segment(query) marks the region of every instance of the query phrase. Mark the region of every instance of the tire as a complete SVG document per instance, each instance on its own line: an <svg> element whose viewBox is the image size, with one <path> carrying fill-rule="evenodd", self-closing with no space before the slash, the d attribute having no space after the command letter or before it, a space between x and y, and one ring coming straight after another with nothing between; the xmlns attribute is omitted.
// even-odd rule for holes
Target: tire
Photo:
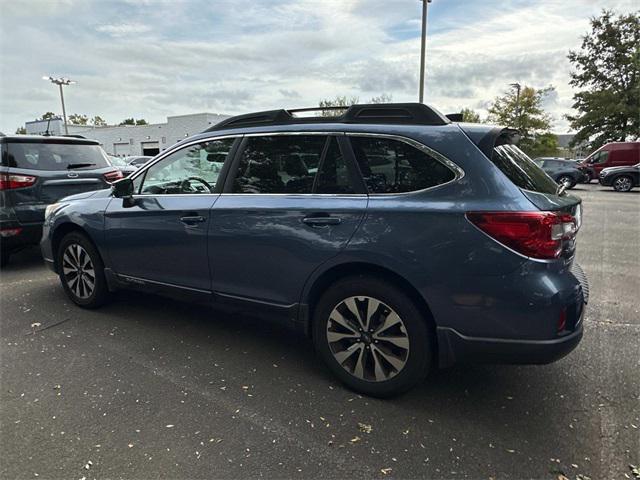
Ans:
<svg viewBox="0 0 640 480"><path fill-rule="evenodd" d="M104 265L99 253L91 241L83 234L76 232L72 232L63 237L57 252L57 263L59 271L59 276L64 290L72 301L83 308L96 308L104 304L109 298L109 292L104 273ZM93 276L93 288L90 284Z"/></svg>
<svg viewBox="0 0 640 480"><path fill-rule="evenodd" d="M350 389L368 395L378 397L389 397L403 393L424 380L430 369L432 361L432 341L434 337L423 315L412 299L392 284L369 276L359 275L341 279L328 288L320 299L315 309L313 319L313 337L316 350L330 370ZM360 333L362 326L368 327L364 335ZM360 311L360 321L356 313Z"/></svg>
<svg viewBox="0 0 640 480"><path fill-rule="evenodd" d="M620 192L629 192L633 187L633 180L630 176L622 175L617 177L613 180L612 185L614 190Z"/></svg>
<svg viewBox="0 0 640 480"><path fill-rule="evenodd" d="M558 177L557 183L560 185L567 183L567 189L571 189L575 187L576 183L576 182L573 177L572 177L568 175L560 175L562 176Z"/></svg>

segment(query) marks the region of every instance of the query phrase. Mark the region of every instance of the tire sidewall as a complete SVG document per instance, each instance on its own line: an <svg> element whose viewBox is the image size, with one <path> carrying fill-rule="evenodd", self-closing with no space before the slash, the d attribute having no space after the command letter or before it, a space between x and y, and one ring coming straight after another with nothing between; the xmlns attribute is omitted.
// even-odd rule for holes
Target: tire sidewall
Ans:
<svg viewBox="0 0 640 480"><path fill-rule="evenodd" d="M576 183L572 176L566 175L561 175L558 179L557 184L561 185L565 182L561 182L561 179L566 179L568 180L566 189L571 189L575 187Z"/></svg>
<svg viewBox="0 0 640 480"><path fill-rule="evenodd" d="M345 384L354 390L371 396L386 397L393 396L404 392L423 380L428 373L432 362L432 337L425 319L410 297L391 284L371 277L363 276L355 276L340 280L329 288L318 302L314 312L313 323L313 336L315 348L331 371ZM374 382L358 379L347 372L335 359L330 349L326 335L327 322L332 311L342 300L354 296L368 296L378 299L397 312L405 325L409 341L409 356L407 362L401 372L385 382Z"/></svg>
<svg viewBox="0 0 640 480"><path fill-rule="evenodd" d="M633 179L630 177L626 176L622 175L624 176L619 176L614 179L612 183L614 190L618 192L624 192L622 193L629 192L633 187ZM620 189L616 187L616 182L623 178L625 178L629 180L630 186L628 189Z"/></svg>
<svg viewBox="0 0 640 480"><path fill-rule="evenodd" d="M108 294L108 290L104 273L104 265L99 253L91 241L83 234L73 232L68 234L62 239L57 252L57 262L59 273L59 277L65 292L74 303L85 308L96 308L104 303ZM69 287L63 273L62 264L62 258L67 247L72 244L79 244L88 254L94 267L95 277L95 287L91 295L85 299L79 298Z"/></svg>

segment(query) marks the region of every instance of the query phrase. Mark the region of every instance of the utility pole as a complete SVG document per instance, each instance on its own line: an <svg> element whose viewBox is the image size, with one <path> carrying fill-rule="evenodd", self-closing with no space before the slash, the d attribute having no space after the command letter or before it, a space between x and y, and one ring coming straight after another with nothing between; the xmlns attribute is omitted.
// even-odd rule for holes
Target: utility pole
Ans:
<svg viewBox="0 0 640 480"><path fill-rule="evenodd" d="M431 3L432 0L419 0L423 3L422 14L422 23L421 46L420 69L419 99L419 102L423 104L424 98L425 66L426 35L427 25L427 17L428 3Z"/></svg>
<svg viewBox="0 0 640 480"><path fill-rule="evenodd" d="M63 85L68 85L78 83L74 81L67 78L62 77L58 78L55 78L51 76L45 76L41 77L45 80L48 80L52 83L58 85L59 89L62 107L65 133L68 135L67 119L63 91Z"/></svg>
<svg viewBox="0 0 640 480"><path fill-rule="evenodd" d="M520 127L520 96L521 86L522 85L517 82L509 84L511 87L515 88L516 92L516 100L515 111L516 121L517 125L515 125L516 129Z"/></svg>

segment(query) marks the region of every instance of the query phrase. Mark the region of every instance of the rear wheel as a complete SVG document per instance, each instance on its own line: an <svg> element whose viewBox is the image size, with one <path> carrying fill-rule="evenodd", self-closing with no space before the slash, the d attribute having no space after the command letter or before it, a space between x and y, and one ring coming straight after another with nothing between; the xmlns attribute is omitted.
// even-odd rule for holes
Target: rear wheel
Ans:
<svg viewBox="0 0 640 480"><path fill-rule="evenodd" d="M627 176L618 176L613 182L613 187L615 191L622 192L626 192L630 191L633 187L633 181L631 177Z"/></svg>
<svg viewBox="0 0 640 480"><path fill-rule="evenodd" d="M61 242L58 251L57 263L59 271L59 276L64 289L73 302L82 307L89 308L95 308L105 303L109 294L104 273L104 266L98 251L89 239L85 235L75 232L66 235Z"/></svg>
<svg viewBox="0 0 640 480"><path fill-rule="evenodd" d="M409 297L392 284L368 276L352 276L339 281L330 287L320 299L314 313L314 343L319 354L330 369L341 381L354 390L372 396L387 397L402 393L422 381L429 371L432 356L431 337L428 326L421 312Z"/></svg>
<svg viewBox="0 0 640 480"><path fill-rule="evenodd" d="M560 185L566 185L566 189L571 189L575 187L576 183L572 176L567 175L563 175L558 178L557 183Z"/></svg>

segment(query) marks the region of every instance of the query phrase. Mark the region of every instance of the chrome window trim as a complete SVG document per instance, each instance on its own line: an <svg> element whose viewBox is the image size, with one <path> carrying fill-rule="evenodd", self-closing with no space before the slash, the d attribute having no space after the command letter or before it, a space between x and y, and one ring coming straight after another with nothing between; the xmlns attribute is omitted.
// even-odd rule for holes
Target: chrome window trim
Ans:
<svg viewBox="0 0 640 480"><path fill-rule="evenodd" d="M399 141L407 144L429 155L442 164L454 173L454 178L448 182L417 190L413 190L405 192L385 193L369 193L368 196L390 196L411 195L438 189L462 179L465 175L464 170L455 163L442 154L418 141L404 136L392 134L361 132L346 132L346 137L355 136L379 138L384 138Z"/></svg>

